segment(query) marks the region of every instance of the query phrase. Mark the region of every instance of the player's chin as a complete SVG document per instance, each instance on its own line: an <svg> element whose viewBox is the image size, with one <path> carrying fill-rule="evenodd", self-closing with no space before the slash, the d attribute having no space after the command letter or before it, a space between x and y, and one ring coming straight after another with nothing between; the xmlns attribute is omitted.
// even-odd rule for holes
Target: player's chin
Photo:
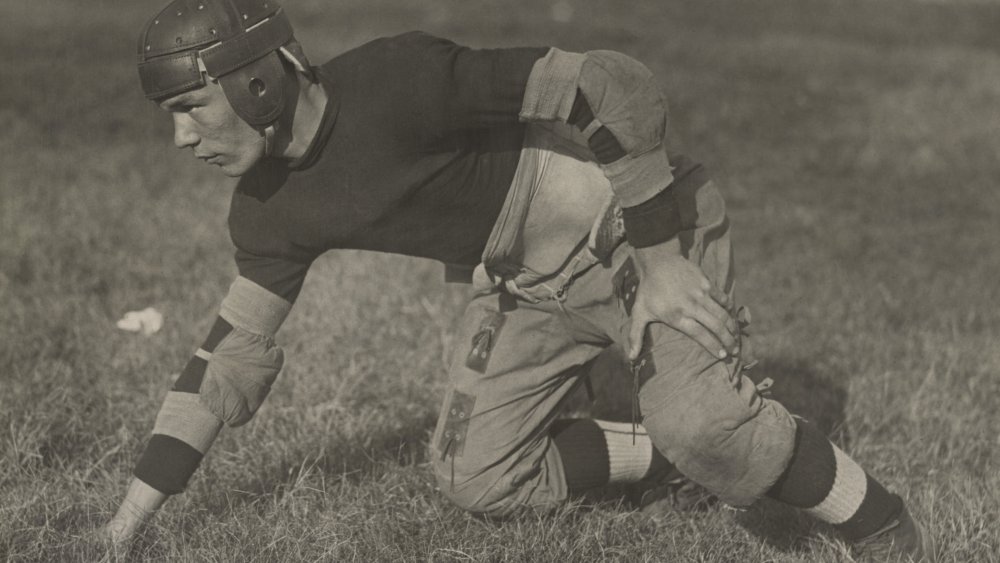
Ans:
<svg viewBox="0 0 1000 563"><path fill-rule="evenodd" d="M226 166L220 166L220 170L225 176L230 177L237 177L242 176L244 171L240 170L236 170Z"/></svg>
<svg viewBox="0 0 1000 563"><path fill-rule="evenodd" d="M238 161L233 162L224 162L216 163L222 173L226 176L231 177L239 177L245 174L253 165L253 161L248 162Z"/></svg>

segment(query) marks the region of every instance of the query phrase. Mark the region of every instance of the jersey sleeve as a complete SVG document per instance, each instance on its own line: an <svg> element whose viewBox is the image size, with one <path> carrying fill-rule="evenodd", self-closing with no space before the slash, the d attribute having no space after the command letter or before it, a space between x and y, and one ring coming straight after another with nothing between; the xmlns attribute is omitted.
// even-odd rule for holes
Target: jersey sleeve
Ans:
<svg viewBox="0 0 1000 563"><path fill-rule="evenodd" d="M632 57L617 52L604 50L574 53L552 48L526 47L491 49L474 49L418 32L402 36L400 48L405 48L415 59L400 58L410 68L406 73L420 76L412 93L416 108L429 117L422 121L450 129L479 129L517 122L561 121L576 126L582 131L623 207L635 206L652 198L672 183L671 168L664 145L667 122L666 102L650 70Z"/></svg>
<svg viewBox="0 0 1000 563"><path fill-rule="evenodd" d="M548 47L525 47L486 49L474 49L421 32L411 32L389 40L386 45L383 76L391 76L385 88L405 88L405 95L412 103L412 111L420 114L420 124L445 131L485 129L505 125L517 124L528 78L535 63L548 52Z"/></svg>
<svg viewBox="0 0 1000 563"><path fill-rule="evenodd" d="M302 286L309 264L279 259L258 257L241 250L236 253L239 277L235 280L221 304L219 313L208 335L168 392L156 419L151 437L134 471L136 477L163 494L176 494L182 492L223 426L239 426L249 421L265 399L283 364L283 353L273 337L287 316Z"/></svg>

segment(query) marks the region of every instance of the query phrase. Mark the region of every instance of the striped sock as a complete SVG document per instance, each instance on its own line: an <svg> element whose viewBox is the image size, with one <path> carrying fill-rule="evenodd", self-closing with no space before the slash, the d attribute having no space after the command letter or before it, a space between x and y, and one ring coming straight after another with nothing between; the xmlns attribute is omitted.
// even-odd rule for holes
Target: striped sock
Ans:
<svg viewBox="0 0 1000 563"><path fill-rule="evenodd" d="M551 434L561 457L569 490L576 492L613 484L634 483L662 468L669 466L669 462L655 449L644 427L637 425L633 436L633 425L629 423L619 423L590 419L565 419L554 422Z"/></svg>
<svg viewBox="0 0 1000 563"><path fill-rule="evenodd" d="M787 469L766 495L770 497L802 509L816 518L834 525L847 538L853 540L864 538L878 531L902 510L902 500L896 495L890 493L845 453L833 444L819 430L799 419L794 453Z"/></svg>

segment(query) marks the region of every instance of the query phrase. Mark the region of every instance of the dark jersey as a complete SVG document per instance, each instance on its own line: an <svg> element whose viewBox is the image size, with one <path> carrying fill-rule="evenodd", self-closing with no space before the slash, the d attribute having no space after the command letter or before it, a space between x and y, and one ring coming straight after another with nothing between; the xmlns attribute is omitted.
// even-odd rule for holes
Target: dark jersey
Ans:
<svg viewBox="0 0 1000 563"><path fill-rule="evenodd" d="M518 117L528 77L536 60L546 54L547 48L473 50L417 31L396 37L379 39L338 56L315 70L329 98L318 132L303 157L293 162L265 158L240 179L231 202L229 221L239 274L290 303L295 300L312 261L326 250L351 248L397 253L471 266L477 264L505 200L518 162L525 131ZM204 454L185 433L160 428L160 420L179 398L197 394L211 354L233 327L220 316L200 353L191 358L166 399L154 433L134 472L137 478L166 494L180 493ZM196 426L200 409L179 409L185 425Z"/></svg>
<svg viewBox="0 0 1000 563"><path fill-rule="evenodd" d="M329 99L319 132L303 158L289 166L286 161L265 158L240 180L232 200L229 222L240 274L290 300L295 297L309 263L326 250L344 248L391 252L471 266L478 263L493 225L501 209L518 162L524 131L518 120L526 82L535 61L547 52L547 48L473 50L417 31L400 36L375 40L337 57L316 70Z"/></svg>

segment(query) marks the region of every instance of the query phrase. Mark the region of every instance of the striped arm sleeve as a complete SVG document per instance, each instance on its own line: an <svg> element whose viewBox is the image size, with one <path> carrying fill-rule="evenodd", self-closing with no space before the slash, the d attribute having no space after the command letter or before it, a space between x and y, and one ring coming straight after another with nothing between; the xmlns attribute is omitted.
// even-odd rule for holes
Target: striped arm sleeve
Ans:
<svg viewBox="0 0 1000 563"><path fill-rule="evenodd" d="M190 360L168 393L155 422L152 436L134 471L136 477L164 494L176 494L182 492L223 425L222 421L201 404L198 393L212 352L222 339L231 332L232 326L222 318L218 317L204 343Z"/></svg>

